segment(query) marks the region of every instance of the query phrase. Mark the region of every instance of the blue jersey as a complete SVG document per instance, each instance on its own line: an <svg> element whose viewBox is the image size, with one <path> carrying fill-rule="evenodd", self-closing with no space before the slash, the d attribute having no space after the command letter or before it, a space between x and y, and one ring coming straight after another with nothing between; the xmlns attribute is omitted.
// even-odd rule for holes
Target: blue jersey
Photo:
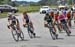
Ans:
<svg viewBox="0 0 75 47"><path fill-rule="evenodd" d="M63 13L66 17L66 10L63 10Z"/></svg>

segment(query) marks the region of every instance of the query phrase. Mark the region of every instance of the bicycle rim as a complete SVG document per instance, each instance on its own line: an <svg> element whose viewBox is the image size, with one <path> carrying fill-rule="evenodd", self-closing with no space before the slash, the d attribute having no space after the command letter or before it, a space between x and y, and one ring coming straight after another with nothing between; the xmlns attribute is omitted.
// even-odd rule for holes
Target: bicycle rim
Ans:
<svg viewBox="0 0 75 47"><path fill-rule="evenodd" d="M28 30L29 37L32 38L33 38L33 36L31 32L29 31Z"/></svg>
<svg viewBox="0 0 75 47"><path fill-rule="evenodd" d="M69 30L68 29L66 30L67 36L70 36Z"/></svg>
<svg viewBox="0 0 75 47"><path fill-rule="evenodd" d="M30 26L28 24L28 33L30 38L33 38L33 34Z"/></svg>
<svg viewBox="0 0 75 47"><path fill-rule="evenodd" d="M14 40L17 41L19 40L19 37L17 31L13 30L15 31L12 31L12 35Z"/></svg>
<svg viewBox="0 0 75 47"><path fill-rule="evenodd" d="M54 35L52 30L50 30L50 33L53 40L57 39L56 38L55 33Z"/></svg>
<svg viewBox="0 0 75 47"><path fill-rule="evenodd" d="M24 35L22 31L21 30L20 36L21 40L24 40Z"/></svg>

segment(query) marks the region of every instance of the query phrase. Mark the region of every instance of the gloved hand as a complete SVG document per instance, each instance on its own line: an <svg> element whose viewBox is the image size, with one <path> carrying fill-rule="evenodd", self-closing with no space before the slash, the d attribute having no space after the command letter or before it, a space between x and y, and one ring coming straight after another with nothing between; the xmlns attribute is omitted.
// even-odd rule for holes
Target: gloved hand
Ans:
<svg viewBox="0 0 75 47"><path fill-rule="evenodd" d="M26 24L23 24L23 27L26 27Z"/></svg>
<svg viewBox="0 0 75 47"><path fill-rule="evenodd" d="M8 29L10 29L10 26L7 25Z"/></svg>
<svg viewBox="0 0 75 47"><path fill-rule="evenodd" d="M48 27L48 24L44 24L44 27Z"/></svg>

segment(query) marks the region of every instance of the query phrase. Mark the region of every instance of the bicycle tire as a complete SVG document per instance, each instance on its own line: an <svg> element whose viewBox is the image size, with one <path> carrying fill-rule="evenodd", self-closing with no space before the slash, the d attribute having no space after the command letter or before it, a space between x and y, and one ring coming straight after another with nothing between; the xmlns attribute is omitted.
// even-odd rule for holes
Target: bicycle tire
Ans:
<svg viewBox="0 0 75 47"><path fill-rule="evenodd" d="M53 33L53 29L51 30L50 28L50 33L53 40L57 39L56 38L55 34Z"/></svg>
<svg viewBox="0 0 75 47"><path fill-rule="evenodd" d="M24 40L24 34L21 30L20 35L21 40Z"/></svg>
<svg viewBox="0 0 75 47"><path fill-rule="evenodd" d="M68 29L66 29L67 36L70 36L70 33Z"/></svg>
<svg viewBox="0 0 75 47"><path fill-rule="evenodd" d="M17 32L18 31L14 30L12 32L11 30L13 38L15 41L19 41L19 37ZM15 35L14 33L15 31ZM16 34L16 38L15 36Z"/></svg>
<svg viewBox="0 0 75 47"><path fill-rule="evenodd" d="M65 23L64 27L63 27L66 32L67 36L70 36L69 29L68 29L66 24Z"/></svg>
<svg viewBox="0 0 75 47"><path fill-rule="evenodd" d="M28 25L28 29L27 27L28 33L30 38L34 38L34 36L32 32L33 32L31 29L30 25Z"/></svg>

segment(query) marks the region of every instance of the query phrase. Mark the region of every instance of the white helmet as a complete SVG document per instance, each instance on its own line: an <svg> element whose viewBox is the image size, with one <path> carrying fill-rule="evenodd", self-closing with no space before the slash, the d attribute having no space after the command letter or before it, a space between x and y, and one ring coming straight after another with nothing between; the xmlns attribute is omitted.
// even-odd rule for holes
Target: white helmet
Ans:
<svg viewBox="0 0 75 47"><path fill-rule="evenodd" d="M14 14L10 12L6 15L9 17L13 15Z"/></svg>
<svg viewBox="0 0 75 47"><path fill-rule="evenodd" d="M62 15L62 11L59 11L59 15Z"/></svg>

